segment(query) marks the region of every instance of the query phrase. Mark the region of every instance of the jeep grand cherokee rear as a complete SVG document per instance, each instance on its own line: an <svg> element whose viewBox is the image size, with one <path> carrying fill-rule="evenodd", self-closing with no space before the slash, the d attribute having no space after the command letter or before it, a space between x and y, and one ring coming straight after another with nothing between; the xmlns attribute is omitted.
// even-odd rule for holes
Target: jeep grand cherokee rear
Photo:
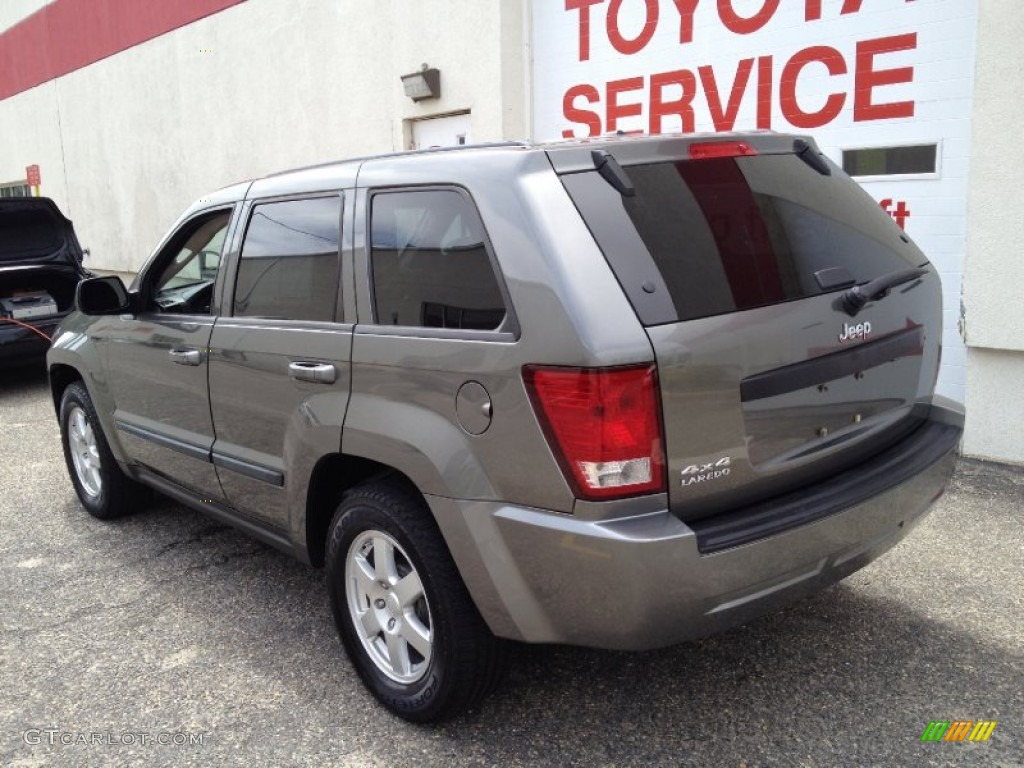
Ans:
<svg viewBox="0 0 1024 768"><path fill-rule="evenodd" d="M531 512L496 511L497 527L524 575L540 615L530 639L643 649L717 631L846 576L895 544L942 493L963 426L960 406L933 396L940 358L941 294L939 276L918 248L871 199L808 139L767 133L685 139L643 139L550 148L552 164L642 323L653 351L653 364L629 369L523 371L541 426L565 474L582 500L621 499L620 508L577 504L577 520L557 522ZM536 565L558 560L558 572L572 574L573 589L552 589L551 572ZM663 491L667 509L639 502L653 491Z"/></svg>
<svg viewBox="0 0 1024 768"><path fill-rule="evenodd" d="M626 145L601 159L604 171L564 172L561 177L646 327L656 358L662 406L670 506L678 518L705 530L711 518L834 476L879 454L918 426L922 405L930 403L939 364L942 314L940 278L919 249L865 192L805 140L768 136L759 139L694 141L682 158L663 159L653 147ZM866 306L849 306L849 289L892 275L902 280ZM605 179L613 163L627 188L621 191ZM801 521L798 517L776 520L772 531ZM721 548L737 540L718 540L701 548Z"/></svg>
<svg viewBox="0 0 1024 768"><path fill-rule="evenodd" d="M634 650L653 648L720 631L822 588L856 571L898 543L944 491L963 424L960 407L933 395L940 357L941 294L938 276L923 254L865 193L806 138L753 133L735 136L621 139L544 147L558 181L558 192L537 167L508 182L524 194L525 222L514 204L495 206L486 187L471 188L496 234L495 254L521 327L521 381L530 405L526 414L494 392L490 440L507 433L510 409L520 431L498 456L482 449L462 467L471 478L478 460L494 490L426 497L478 609L498 637ZM553 487L522 449L540 431L574 501L568 508L544 502ZM528 236L504 239L507 221L529 228L546 247L547 271L542 275L529 260ZM569 344L562 333L561 312L574 322L576 338ZM603 270L615 276L621 296L608 294ZM349 418L357 418L356 372Z"/></svg>

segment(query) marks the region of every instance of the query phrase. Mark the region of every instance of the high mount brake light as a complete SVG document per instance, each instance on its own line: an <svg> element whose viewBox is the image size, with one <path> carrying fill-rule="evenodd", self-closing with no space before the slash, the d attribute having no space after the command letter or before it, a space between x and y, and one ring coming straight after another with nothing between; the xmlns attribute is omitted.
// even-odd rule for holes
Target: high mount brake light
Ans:
<svg viewBox="0 0 1024 768"><path fill-rule="evenodd" d="M523 369L524 380L536 414L551 448L577 497L588 500L605 500L665 491L666 479L657 372L653 363L636 366L597 369L527 366Z"/></svg>
<svg viewBox="0 0 1024 768"><path fill-rule="evenodd" d="M715 141L689 144L689 155L691 159L697 160L701 159L724 158L758 155L757 151L748 143L740 141Z"/></svg>

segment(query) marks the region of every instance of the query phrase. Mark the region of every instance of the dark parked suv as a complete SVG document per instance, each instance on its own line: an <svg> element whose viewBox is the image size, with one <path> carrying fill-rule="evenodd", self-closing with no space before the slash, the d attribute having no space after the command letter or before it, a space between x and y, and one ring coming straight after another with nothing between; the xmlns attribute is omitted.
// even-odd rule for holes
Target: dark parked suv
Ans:
<svg viewBox="0 0 1024 768"><path fill-rule="evenodd" d="M0 360L5 364L13 361L42 360L49 346L49 337L73 307L76 284L91 274L82 266L83 254L72 224L50 198L1 198L0 203Z"/></svg>
<svg viewBox="0 0 1024 768"><path fill-rule="evenodd" d="M500 680L510 640L645 650L719 631L846 577L900 541L944 490L962 428L962 412L933 394L940 358L940 278L923 254L862 190L803 137L759 134L631 138L547 145L501 145L376 157L298 170L227 188L197 203L178 221L128 291L115 277L84 280L77 292L78 311L64 322L47 359L69 470L82 503L95 517L108 518L136 509L150 487L326 570L331 601L342 642L365 683L386 706L409 720L432 721L474 704Z"/></svg>

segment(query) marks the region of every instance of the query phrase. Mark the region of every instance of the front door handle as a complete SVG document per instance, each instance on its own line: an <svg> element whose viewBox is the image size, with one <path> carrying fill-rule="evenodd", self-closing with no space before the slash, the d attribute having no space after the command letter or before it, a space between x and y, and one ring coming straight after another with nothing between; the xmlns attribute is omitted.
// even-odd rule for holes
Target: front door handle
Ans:
<svg viewBox="0 0 1024 768"><path fill-rule="evenodd" d="M337 373L334 365L315 362L299 361L289 362L289 376L293 379L317 383L332 384L336 381Z"/></svg>
<svg viewBox="0 0 1024 768"><path fill-rule="evenodd" d="M200 365L201 359L201 354L199 350L189 349L171 349L169 353L175 363L185 365L196 366Z"/></svg>

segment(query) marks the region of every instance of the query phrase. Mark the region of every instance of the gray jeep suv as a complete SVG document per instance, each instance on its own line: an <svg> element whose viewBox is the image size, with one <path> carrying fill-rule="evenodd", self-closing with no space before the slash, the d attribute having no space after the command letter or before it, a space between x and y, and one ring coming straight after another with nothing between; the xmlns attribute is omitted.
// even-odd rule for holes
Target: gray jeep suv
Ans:
<svg viewBox="0 0 1024 768"><path fill-rule="evenodd" d="M940 357L940 278L923 254L862 190L805 138L755 133L703 136L641 137L546 145L496 145L368 158L302 169L222 189L192 206L173 227L128 291L116 278L85 279L47 357L70 475L84 508L101 519L133 511L152 488L325 570L339 636L361 677L385 706L411 721L434 721L473 705L499 682L511 640L645 650L720 631L835 582L867 564L904 537L946 487L962 427L962 412L933 395Z"/></svg>

